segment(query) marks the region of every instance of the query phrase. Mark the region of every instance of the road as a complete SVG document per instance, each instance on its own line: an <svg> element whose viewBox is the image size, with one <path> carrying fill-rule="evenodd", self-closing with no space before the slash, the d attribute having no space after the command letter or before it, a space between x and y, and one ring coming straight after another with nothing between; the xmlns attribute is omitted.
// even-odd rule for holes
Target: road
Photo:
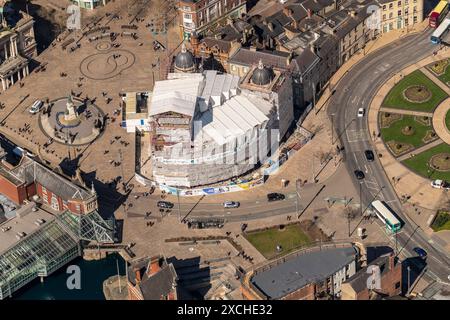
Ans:
<svg viewBox="0 0 450 320"><path fill-rule="evenodd" d="M393 244L397 243L399 251L408 256L416 256L412 250L415 247L421 247L428 252L428 268L427 275L448 282L450 273L450 266L448 254L435 243L430 243L429 239L422 229L415 225L403 211L401 203L394 190L377 157L374 162L368 162L365 158L364 151L368 149L374 150L371 139L366 116L361 118L357 117L357 109L362 108L367 109L382 84L402 69L432 54L436 48L429 40L432 31L427 29L425 32L407 36L383 48L368 55L346 73L333 88L335 92L329 101L328 115L334 123L335 131L344 149L344 163L351 175L357 169L364 171L366 178L361 182L354 177L353 182L356 188L361 191L363 206L365 207L376 198L383 200L394 210L405 223Z"/></svg>

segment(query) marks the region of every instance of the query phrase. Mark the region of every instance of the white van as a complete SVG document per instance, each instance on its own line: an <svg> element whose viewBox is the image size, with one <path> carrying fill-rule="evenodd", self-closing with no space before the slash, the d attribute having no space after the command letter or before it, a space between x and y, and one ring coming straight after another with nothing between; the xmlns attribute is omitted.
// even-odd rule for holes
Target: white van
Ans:
<svg viewBox="0 0 450 320"><path fill-rule="evenodd" d="M29 111L31 114L35 114L38 113L43 106L43 102L40 100L36 100L30 108Z"/></svg>

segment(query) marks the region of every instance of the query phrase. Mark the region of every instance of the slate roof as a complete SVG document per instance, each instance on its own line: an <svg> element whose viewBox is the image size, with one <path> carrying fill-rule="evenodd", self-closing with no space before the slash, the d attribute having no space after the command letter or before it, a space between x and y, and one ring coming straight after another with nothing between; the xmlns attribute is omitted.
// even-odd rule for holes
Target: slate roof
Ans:
<svg viewBox="0 0 450 320"><path fill-rule="evenodd" d="M307 284L325 280L325 279L343 268L357 258L357 250L353 247L339 248L326 249L300 254L297 256L288 258L283 262L267 270L257 271L255 275L251 278L251 282L263 293L270 299L279 299L303 287Z"/></svg>
<svg viewBox="0 0 450 320"><path fill-rule="evenodd" d="M57 195L66 200L76 199L77 200L85 200L93 196L92 194L83 187L79 186L62 176L54 172L50 169L39 163L25 156L22 159L19 165L9 171L10 175L14 176L16 182L20 182L28 184L35 182L40 184Z"/></svg>
<svg viewBox="0 0 450 320"><path fill-rule="evenodd" d="M141 275L141 281L139 284L139 288L145 300L160 300L162 296L166 296L173 291L176 286L178 279L175 269L172 263L168 264L164 257L159 257L161 270L152 275L148 276L147 269L152 258L148 257L134 262L128 267L128 281L135 285L136 285L136 274L134 270L138 268Z"/></svg>

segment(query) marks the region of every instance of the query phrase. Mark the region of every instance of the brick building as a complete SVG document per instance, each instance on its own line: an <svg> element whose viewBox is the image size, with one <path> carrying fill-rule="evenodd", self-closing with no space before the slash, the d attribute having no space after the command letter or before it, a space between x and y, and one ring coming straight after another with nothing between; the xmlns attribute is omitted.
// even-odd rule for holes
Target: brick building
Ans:
<svg viewBox="0 0 450 320"><path fill-rule="evenodd" d="M180 14L181 23L181 27L183 31L183 36L185 39L189 39L192 33L202 34L205 33L207 29L216 27L221 22L228 17L235 18L239 18L242 14L246 13L246 0L180 0L178 6Z"/></svg>
<svg viewBox="0 0 450 320"><path fill-rule="evenodd" d="M359 250L355 245L349 244L322 246L299 251L284 257L251 271L245 275L242 281L241 292L244 300L303 300L332 299L340 297L342 283L355 274L359 263Z"/></svg>
<svg viewBox="0 0 450 320"><path fill-rule="evenodd" d="M128 268L128 277L127 281L128 295L129 300L179 300L177 285L178 278L174 267L172 263L168 263L164 256L160 256L150 257L143 258L133 262Z"/></svg>
<svg viewBox="0 0 450 320"><path fill-rule="evenodd" d="M36 196L40 198L43 204L47 205L56 211L63 212L67 210L75 214L88 214L97 210L98 206L97 201L97 195L94 189L89 191L52 171L52 170L24 155L18 165L14 166L2 159L0 163L0 192L13 201L20 205Z"/></svg>
<svg viewBox="0 0 450 320"><path fill-rule="evenodd" d="M376 299L380 297L390 297L399 295L401 293L402 281L402 265L395 256L393 252L382 256L381 256L376 259L367 266L358 271L355 275L342 284L342 300L365 300ZM378 286L376 280L379 275L379 288ZM369 289L369 285L374 285L373 289ZM369 277L373 277L373 281L369 281Z"/></svg>

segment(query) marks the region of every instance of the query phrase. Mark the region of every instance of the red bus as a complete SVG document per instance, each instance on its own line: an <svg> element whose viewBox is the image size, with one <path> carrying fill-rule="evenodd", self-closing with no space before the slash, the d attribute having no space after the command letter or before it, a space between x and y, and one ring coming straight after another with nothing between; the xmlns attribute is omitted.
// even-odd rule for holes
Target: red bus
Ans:
<svg viewBox="0 0 450 320"><path fill-rule="evenodd" d="M440 1L430 14L429 19L429 26L432 28L437 28L441 22L445 17L447 14L449 10L449 6L447 1Z"/></svg>

